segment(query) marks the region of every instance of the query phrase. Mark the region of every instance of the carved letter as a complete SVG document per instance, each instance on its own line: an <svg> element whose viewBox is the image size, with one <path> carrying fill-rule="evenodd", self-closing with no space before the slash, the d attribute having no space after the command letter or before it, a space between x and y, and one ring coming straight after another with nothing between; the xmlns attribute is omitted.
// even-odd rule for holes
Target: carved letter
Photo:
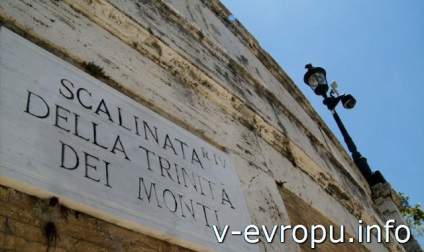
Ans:
<svg viewBox="0 0 424 252"><path fill-rule="evenodd" d="M72 170L76 169L78 167L79 163L79 158L76 151L69 145L66 144L60 141L61 145L61 165L60 167L65 169ZM74 156L75 163L73 166L69 164L70 160L69 162L70 158L64 153L66 153L65 150L67 149L73 152ZM70 166L65 166L65 161L68 160L68 165Z"/></svg>
<svg viewBox="0 0 424 252"><path fill-rule="evenodd" d="M47 103L42 97L27 90L28 92L27 104L25 112L36 117L43 119L48 117L49 115L49 107ZM36 114L35 110L31 112L30 110L31 98L33 97L37 97L39 98L35 99L39 101L39 106L45 107L45 112L42 111L42 109L39 109Z"/></svg>

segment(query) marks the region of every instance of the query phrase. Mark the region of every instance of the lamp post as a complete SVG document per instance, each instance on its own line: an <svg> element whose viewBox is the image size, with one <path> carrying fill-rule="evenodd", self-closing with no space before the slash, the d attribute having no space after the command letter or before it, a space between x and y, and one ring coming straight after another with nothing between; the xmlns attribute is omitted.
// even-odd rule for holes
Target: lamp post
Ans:
<svg viewBox="0 0 424 252"><path fill-rule="evenodd" d="M369 166L366 158L361 155L352 139L348 133L345 127L335 109L335 108L341 100L344 108L351 109L356 105L356 101L351 94L339 94L337 90L337 85L334 81L331 85L331 90L328 97L327 93L329 89L326 77L326 71L320 67L313 67L312 64L308 64L304 67L308 69L304 76L304 82L311 87L315 94L322 96L324 98L323 103L330 110L341 132L347 146L352 155L352 159L370 186L380 183L387 183L383 176L379 171L372 172Z"/></svg>

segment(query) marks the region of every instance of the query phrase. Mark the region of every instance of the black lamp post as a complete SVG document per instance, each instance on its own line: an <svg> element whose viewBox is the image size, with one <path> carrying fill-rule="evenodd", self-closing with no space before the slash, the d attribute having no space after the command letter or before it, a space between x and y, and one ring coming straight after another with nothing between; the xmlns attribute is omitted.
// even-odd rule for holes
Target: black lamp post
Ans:
<svg viewBox="0 0 424 252"><path fill-rule="evenodd" d="M326 71L320 67L313 67L312 64L308 64L304 67L308 69L304 76L304 82L311 87L316 94L321 96L324 98L323 102L331 112L341 132L349 150L352 154L353 161L359 169L370 186L380 183L387 183L383 176L379 171L372 172L367 162L367 159L359 153L356 146L348 133L336 111L335 108L340 101L342 102L344 108L351 109L356 105L356 101L351 94L339 94L336 88L338 86L333 82L329 97L327 94L329 88L326 77Z"/></svg>

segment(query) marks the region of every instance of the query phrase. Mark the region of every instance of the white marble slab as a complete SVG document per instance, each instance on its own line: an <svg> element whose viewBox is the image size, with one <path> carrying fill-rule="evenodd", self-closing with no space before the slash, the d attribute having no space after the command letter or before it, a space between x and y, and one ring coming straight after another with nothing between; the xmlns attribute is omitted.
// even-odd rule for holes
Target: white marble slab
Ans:
<svg viewBox="0 0 424 252"><path fill-rule="evenodd" d="M57 196L61 202L77 209L129 228L199 250L241 251L258 249L246 243L242 235L227 237L224 243L219 244L212 230L212 225L229 225L231 230L242 230L251 223L232 161L225 153L71 65L1 26L0 35L0 183L42 197Z"/></svg>

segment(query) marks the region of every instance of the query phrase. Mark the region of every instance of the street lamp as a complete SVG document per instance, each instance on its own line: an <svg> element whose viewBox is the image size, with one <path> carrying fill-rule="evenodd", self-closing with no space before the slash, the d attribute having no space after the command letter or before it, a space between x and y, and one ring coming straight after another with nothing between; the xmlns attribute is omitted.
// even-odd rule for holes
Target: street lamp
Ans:
<svg viewBox="0 0 424 252"><path fill-rule="evenodd" d="M383 176L379 171L372 172L367 162L367 159L359 153L356 146L348 133L336 111L335 108L340 101L342 102L344 108L351 109L356 105L356 101L351 94L339 94L337 90L337 82L332 82L331 87L330 96L327 95L329 88L326 77L326 71L320 67L313 67L312 64L308 64L304 67L308 69L304 76L304 82L318 95L324 97L323 103L331 112L341 132L349 150L352 154L353 160L370 186L380 183L387 183Z"/></svg>

